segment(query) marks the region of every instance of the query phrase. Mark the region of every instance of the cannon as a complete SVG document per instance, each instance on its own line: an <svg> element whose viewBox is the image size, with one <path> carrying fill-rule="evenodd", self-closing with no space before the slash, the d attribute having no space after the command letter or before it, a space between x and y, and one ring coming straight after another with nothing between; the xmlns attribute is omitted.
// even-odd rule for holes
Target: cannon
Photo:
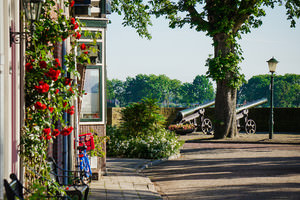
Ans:
<svg viewBox="0 0 300 200"><path fill-rule="evenodd" d="M267 102L267 99L265 98L258 100L247 104L237 108L236 109L237 127L239 131L241 129L240 120L243 119L244 119L245 124L244 127L245 132L249 134L254 134L256 131L256 124L254 120L252 119L248 119L249 108L252 108L265 103Z"/></svg>
<svg viewBox="0 0 300 200"><path fill-rule="evenodd" d="M211 120L209 118L205 118L204 112L205 114L205 108L209 107L215 104L215 101L210 101L210 102L202 104L196 107L185 109L177 113L176 119L173 122L173 124L187 124L185 123L193 124L197 130L197 128L201 128L202 132L206 134L211 133L213 129ZM201 119L200 120L201 125L199 127L197 123L197 118Z"/></svg>

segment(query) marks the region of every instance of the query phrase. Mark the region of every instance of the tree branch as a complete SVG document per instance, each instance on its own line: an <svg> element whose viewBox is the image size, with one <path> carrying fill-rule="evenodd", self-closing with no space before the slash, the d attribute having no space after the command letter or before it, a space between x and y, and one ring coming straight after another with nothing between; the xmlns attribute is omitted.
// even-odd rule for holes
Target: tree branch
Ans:
<svg viewBox="0 0 300 200"><path fill-rule="evenodd" d="M204 20L195 8L195 5L192 5L189 0L183 0L183 9L189 13L191 18L191 23L202 29L207 30L208 25L209 25L208 21Z"/></svg>

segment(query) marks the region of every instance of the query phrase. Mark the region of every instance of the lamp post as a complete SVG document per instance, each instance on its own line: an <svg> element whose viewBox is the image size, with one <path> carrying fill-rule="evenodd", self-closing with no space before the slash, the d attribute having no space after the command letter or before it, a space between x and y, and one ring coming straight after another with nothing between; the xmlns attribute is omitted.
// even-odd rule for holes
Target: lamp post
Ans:
<svg viewBox="0 0 300 200"><path fill-rule="evenodd" d="M269 139L271 139L273 138L274 128L274 123L273 106L273 85L274 87L273 75L276 70L276 67L278 62L273 56L271 59L267 61L268 63L269 71L271 72L271 76L270 93L270 120L269 135Z"/></svg>
<svg viewBox="0 0 300 200"><path fill-rule="evenodd" d="M21 39L25 39L26 38L26 34L32 34L32 33L34 29L34 22L38 20L40 16L41 12L42 3L46 2L44 1L46 0L23 0L23 6L25 14L27 20L30 21L30 33L28 32L13 32L10 27L10 45L11 47L12 43L19 43Z"/></svg>

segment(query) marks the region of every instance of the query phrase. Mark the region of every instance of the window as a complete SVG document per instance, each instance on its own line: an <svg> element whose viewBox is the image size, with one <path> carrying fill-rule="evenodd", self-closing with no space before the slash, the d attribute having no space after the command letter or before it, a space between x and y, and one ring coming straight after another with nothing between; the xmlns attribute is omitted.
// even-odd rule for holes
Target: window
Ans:
<svg viewBox="0 0 300 200"><path fill-rule="evenodd" d="M101 66L95 66L87 66L86 72L85 75L84 87L85 95L83 95L81 108L80 117L80 118L82 122L95 121L103 121L102 116L103 112L102 107L102 94L103 96L102 87L102 71Z"/></svg>

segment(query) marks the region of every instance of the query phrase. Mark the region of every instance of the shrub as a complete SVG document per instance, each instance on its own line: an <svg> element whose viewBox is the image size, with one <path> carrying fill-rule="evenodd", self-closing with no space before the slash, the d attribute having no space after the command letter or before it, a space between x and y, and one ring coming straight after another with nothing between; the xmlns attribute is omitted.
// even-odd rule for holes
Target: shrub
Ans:
<svg viewBox="0 0 300 200"><path fill-rule="evenodd" d="M160 108L156 100L145 98L140 102L131 104L121 111L122 119L123 123L121 124L120 131L125 135L130 135L134 137L147 132L153 132L161 130L164 126L165 120L164 116L160 114Z"/></svg>
<svg viewBox="0 0 300 200"><path fill-rule="evenodd" d="M174 154L178 154L179 150L183 143L178 141L177 136L173 133L164 129L165 119L160 113L160 109L156 101L151 99L144 99L139 103L134 103L125 108L121 113L123 122L119 128L108 126L107 129L107 134L109 137L107 148L107 155L112 156L128 157L154 159L165 158Z"/></svg>
<svg viewBox="0 0 300 200"><path fill-rule="evenodd" d="M156 159L165 158L175 154L178 154L181 146L182 146L183 142L178 141L178 137L174 133L167 131L169 130L161 129L156 132L147 132L147 134L142 134L136 137L132 137L121 134L117 128L113 127L108 127L107 134L109 137L107 148L107 152L108 156L115 156L137 158Z"/></svg>

